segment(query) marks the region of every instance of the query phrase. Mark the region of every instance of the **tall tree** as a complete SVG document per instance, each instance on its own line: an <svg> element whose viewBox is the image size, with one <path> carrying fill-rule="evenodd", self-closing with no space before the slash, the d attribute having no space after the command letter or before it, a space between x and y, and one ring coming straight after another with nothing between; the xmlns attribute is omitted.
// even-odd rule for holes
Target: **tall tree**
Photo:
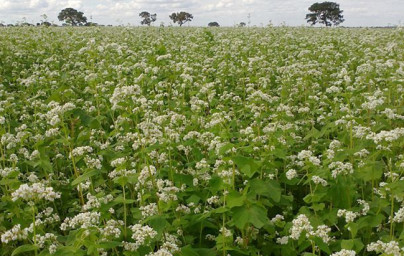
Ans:
<svg viewBox="0 0 404 256"><path fill-rule="evenodd" d="M328 27L333 25L331 24L338 25L344 21L342 13L343 12L340 8L339 4L338 4L334 2L324 2L320 3L315 3L311 5L308 10L312 13L310 13L306 15L306 19L309 24L310 22L312 26L318 23L326 25Z"/></svg>
<svg viewBox="0 0 404 256"><path fill-rule="evenodd" d="M150 26L151 24L152 23L156 21L157 19L157 14L150 14L149 12L145 11L144 11L139 14L139 16L144 19L141 22L142 25L146 25Z"/></svg>
<svg viewBox="0 0 404 256"><path fill-rule="evenodd" d="M193 17L193 15L189 13L185 12L181 11L183 12L176 13L172 13L169 17L174 23L178 23L181 27L184 23L192 21Z"/></svg>
<svg viewBox="0 0 404 256"><path fill-rule="evenodd" d="M208 25L210 27L220 27L220 26L218 22L209 22Z"/></svg>
<svg viewBox="0 0 404 256"><path fill-rule="evenodd" d="M245 22L241 22L237 25L240 27L245 27L246 25L246 23Z"/></svg>
<svg viewBox="0 0 404 256"><path fill-rule="evenodd" d="M60 21L64 21L68 24L72 25L73 26L78 26L85 25L87 22L87 18L85 17L83 12L80 12L75 9L71 8L65 8L59 13L58 18Z"/></svg>

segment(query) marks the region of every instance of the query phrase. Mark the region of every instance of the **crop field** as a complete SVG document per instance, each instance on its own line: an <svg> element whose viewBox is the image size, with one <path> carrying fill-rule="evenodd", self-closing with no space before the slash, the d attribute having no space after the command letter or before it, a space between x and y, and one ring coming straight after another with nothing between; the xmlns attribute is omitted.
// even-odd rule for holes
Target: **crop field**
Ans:
<svg viewBox="0 0 404 256"><path fill-rule="evenodd" d="M371 255L404 256L404 29L331 29L272 27L264 28L174 28L97 27L93 28L0 28L0 255L61 255L208 256L331 255L338 256Z"/></svg>

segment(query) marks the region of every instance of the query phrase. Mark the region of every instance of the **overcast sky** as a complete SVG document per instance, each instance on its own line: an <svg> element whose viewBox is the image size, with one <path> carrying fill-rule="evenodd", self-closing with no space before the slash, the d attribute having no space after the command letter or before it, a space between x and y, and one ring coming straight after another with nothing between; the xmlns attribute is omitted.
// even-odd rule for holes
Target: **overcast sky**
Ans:
<svg viewBox="0 0 404 256"><path fill-rule="evenodd" d="M61 24L56 18L62 8L71 7L83 11L88 20L102 24L122 25L139 25L140 19L137 15L142 11L148 11L152 13L157 13L157 21L154 25L159 25L162 21L166 25L171 24L168 15L173 12L184 11L194 14L194 19L190 25L195 26L206 26L209 21L216 21L223 26L232 26L242 21L248 23L248 14L250 14L251 25L266 25L271 21L275 26L285 22L286 25L297 26L308 24L304 20L308 7L317 0L195 0L0 0L0 21L7 23L15 23L25 18L27 22L36 23L40 21L42 14L47 14L48 21ZM345 26L380 26L404 24L404 0L337 0L342 10L344 10Z"/></svg>

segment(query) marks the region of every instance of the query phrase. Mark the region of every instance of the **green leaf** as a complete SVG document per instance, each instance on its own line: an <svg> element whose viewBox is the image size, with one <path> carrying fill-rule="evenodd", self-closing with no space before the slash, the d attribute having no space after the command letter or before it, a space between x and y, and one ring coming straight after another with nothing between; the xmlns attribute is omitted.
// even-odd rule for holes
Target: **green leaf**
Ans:
<svg viewBox="0 0 404 256"><path fill-rule="evenodd" d="M341 243L341 247L342 249L351 250L355 250L356 252L360 252L364 247L364 245L360 238L356 238L358 239L342 240Z"/></svg>
<svg viewBox="0 0 404 256"><path fill-rule="evenodd" d="M72 246L64 246L66 247L61 247L57 249L57 251L52 255L57 256L76 256L85 255L85 252L79 249Z"/></svg>
<svg viewBox="0 0 404 256"><path fill-rule="evenodd" d="M377 180L382 177L383 171L383 166L381 162L373 162L364 167L357 170L356 172L356 176L366 182L374 180Z"/></svg>
<svg viewBox="0 0 404 256"><path fill-rule="evenodd" d="M304 138L304 140L307 140L311 138L317 138L321 136L321 132L315 128L313 127L311 131L310 129L310 131Z"/></svg>
<svg viewBox="0 0 404 256"><path fill-rule="evenodd" d="M232 209L233 215L233 220L235 224L239 229L243 230L246 224L249 223L253 224L255 227L260 228L262 227L269 222L269 220L267 216L267 212L265 208L257 205L253 205L249 206L245 205L246 206L237 207Z"/></svg>
<svg viewBox="0 0 404 256"><path fill-rule="evenodd" d="M235 147L235 145L231 143L228 143L226 144L219 149L219 153L220 155L224 155L226 152L234 147Z"/></svg>
<svg viewBox="0 0 404 256"><path fill-rule="evenodd" d="M147 223L155 230L159 233L163 233L164 229L168 226L169 226L169 224L166 219L162 216L154 216L147 219Z"/></svg>
<svg viewBox="0 0 404 256"><path fill-rule="evenodd" d="M246 196L244 194L242 195L235 191L231 191L226 197L227 206L231 208L243 205L245 200L246 200Z"/></svg>
<svg viewBox="0 0 404 256"><path fill-rule="evenodd" d="M353 238L357 236L356 235L358 231L358 225L359 224L352 222L346 225L349 229Z"/></svg>
<svg viewBox="0 0 404 256"><path fill-rule="evenodd" d="M342 240L341 243L341 248L344 249L348 250L352 250L354 246L354 240L350 239L352 240Z"/></svg>
<svg viewBox="0 0 404 256"><path fill-rule="evenodd" d="M100 173L100 171L98 170L92 170L87 172L86 172L78 177L73 181L72 181L71 185L74 186L86 180L91 177L96 175Z"/></svg>
<svg viewBox="0 0 404 256"><path fill-rule="evenodd" d="M184 256L201 256L189 245L186 246L181 248L181 254Z"/></svg>
<svg viewBox="0 0 404 256"><path fill-rule="evenodd" d="M267 197L270 198L276 202L279 202L281 198L281 188L278 182L274 180L265 180L265 181L258 179L254 179L249 182L250 186L251 193L253 193L257 195L262 195Z"/></svg>
<svg viewBox="0 0 404 256"><path fill-rule="evenodd" d="M130 199L124 199L123 196L120 196L116 198L112 201L115 203L121 204L119 203L126 204L131 204L135 202L136 202L136 200Z"/></svg>
<svg viewBox="0 0 404 256"><path fill-rule="evenodd" d="M320 238L318 237L314 237L315 244L323 251L330 255L331 253L331 251L327 244Z"/></svg>
<svg viewBox="0 0 404 256"><path fill-rule="evenodd" d="M197 248L193 250L197 252L199 256L216 256L216 254L214 250L205 248Z"/></svg>
<svg viewBox="0 0 404 256"><path fill-rule="evenodd" d="M33 251L37 249L38 249L38 247L34 245L30 244L24 244L26 245L22 245L17 248L12 252L11 256L17 255L25 252Z"/></svg>
<svg viewBox="0 0 404 256"><path fill-rule="evenodd" d="M44 170L48 172L52 172L52 164L51 164L49 159L45 158L41 159L39 162L39 166L44 169Z"/></svg>
<svg viewBox="0 0 404 256"><path fill-rule="evenodd" d="M117 241L107 241L105 242L100 242L97 246L97 248L111 249L116 247L122 245L122 243Z"/></svg>
<svg viewBox="0 0 404 256"><path fill-rule="evenodd" d="M232 159L242 173L246 175L250 178L258 171L259 167L258 163L253 159L242 156L236 156L232 158Z"/></svg>

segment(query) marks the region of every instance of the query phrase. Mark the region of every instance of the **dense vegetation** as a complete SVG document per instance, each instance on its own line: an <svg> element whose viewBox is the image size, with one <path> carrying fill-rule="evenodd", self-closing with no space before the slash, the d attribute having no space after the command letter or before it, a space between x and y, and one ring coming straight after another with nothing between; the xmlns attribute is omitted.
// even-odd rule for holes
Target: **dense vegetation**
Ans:
<svg viewBox="0 0 404 256"><path fill-rule="evenodd" d="M404 237L404 179L404 30L352 29L264 28L4 28L0 30L0 196L0 255L61 255L211 256L218 255L403 255Z"/></svg>

